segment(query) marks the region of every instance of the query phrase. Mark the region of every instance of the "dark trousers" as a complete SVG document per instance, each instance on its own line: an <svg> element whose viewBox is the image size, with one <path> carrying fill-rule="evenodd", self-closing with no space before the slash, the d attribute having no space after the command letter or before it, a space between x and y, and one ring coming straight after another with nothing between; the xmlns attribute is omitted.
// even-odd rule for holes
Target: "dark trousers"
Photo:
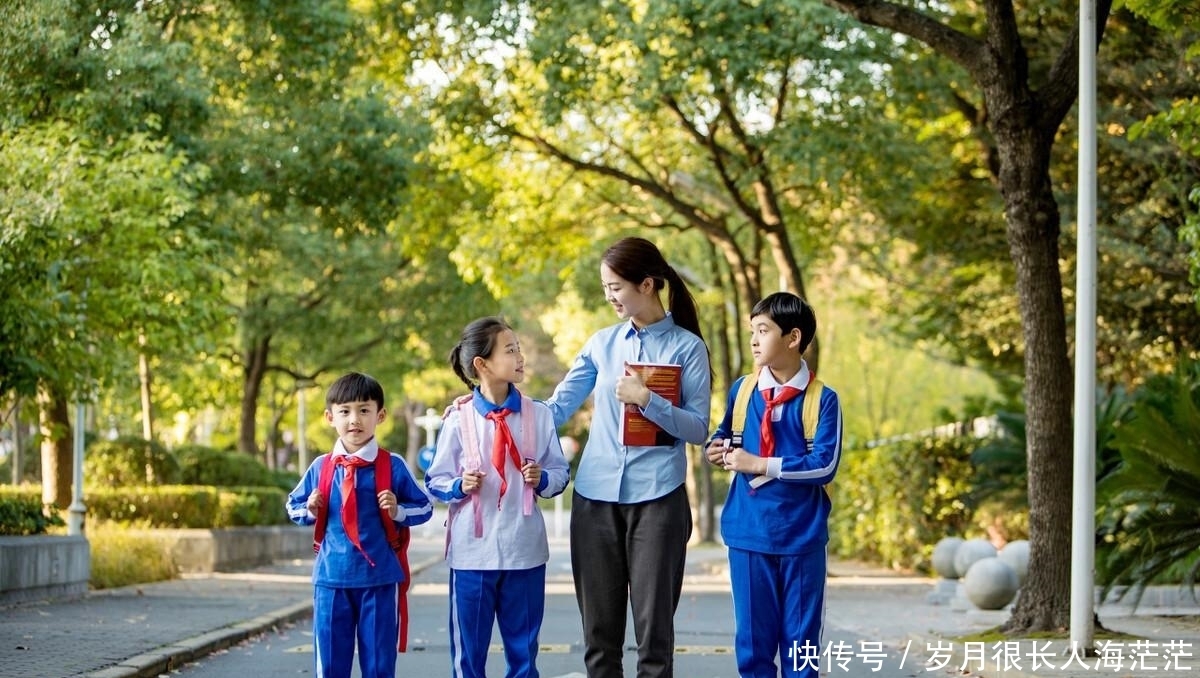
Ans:
<svg viewBox="0 0 1200 678"><path fill-rule="evenodd" d="M586 667L589 678L621 678L627 604L632 596L632 614L638 650L637 678L672 678L675 641L674 615L681 593L687 545L691 533L692 519L685 485L660 498L638 504L622 504L590 500L574 492L570 525L571 555L577 600L582 618Z"/></svg>

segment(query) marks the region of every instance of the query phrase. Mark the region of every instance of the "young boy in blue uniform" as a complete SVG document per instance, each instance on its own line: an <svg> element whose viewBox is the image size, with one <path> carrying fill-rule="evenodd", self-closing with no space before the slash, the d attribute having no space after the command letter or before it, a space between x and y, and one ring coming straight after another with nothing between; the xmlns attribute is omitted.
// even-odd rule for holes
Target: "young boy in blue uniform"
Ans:
<svg viewBox="0 0 1200 678"><path fill-rule="evenodd" d="M842 418L837 393L817 382L801 356L815 335L816 321L812 308L794 293L774 293L755 304L750 317L751 346L756 373L740 378L730 389L726 413L705 450L708 461L734 472L721 517L721 533L728 550L735 617L735 653L741 678L776 678L780 675L818 678L820 662L830 498L824 487L835 477L841 454ZM735 421L735 399L744 380L754 380L743 422ZM805 431L805 401L810 395L819 398L815 431ZM741 445L733 445L740 430Z"/></svg>
<svg viewBox="0 0 1200 678"><path fill-rule="evenodd" d="M427 522L432 515L432 502L411 475L403 459L380 448L375 437L376 426L386 418L382 385L367 375L351 373L336 379L327 392L325 418L339 434L332 453L317 457L286 501L289 518L299 525L317 525L313 619L316 673L319 678L350 678L356 645L362 678L394 678L400 633L399 588L407 576L402 558L406 542L390 543L402 529ZM390 478L376 478L380 466L390 466ZM385 513L393 525L383 523Z"/></svg>

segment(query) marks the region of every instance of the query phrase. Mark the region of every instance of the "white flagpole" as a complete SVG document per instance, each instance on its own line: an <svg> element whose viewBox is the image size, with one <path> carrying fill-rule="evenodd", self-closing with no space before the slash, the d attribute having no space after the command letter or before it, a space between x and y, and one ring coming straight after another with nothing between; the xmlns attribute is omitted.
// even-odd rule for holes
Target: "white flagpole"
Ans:
<svg viewBox="0 0 1200 678"><path fill-rule="evenodd" d="M1096 128L1096 46L1097 24L1095 0L1080 0L1079 21L1079 79L1077 251L1074 434L1074 450L1070 636L1072 648L1082 654L1091 652L1094 640L1095 482L1095 390L1096 264L1097 258L1096 227L1097 161Z"/></svg>

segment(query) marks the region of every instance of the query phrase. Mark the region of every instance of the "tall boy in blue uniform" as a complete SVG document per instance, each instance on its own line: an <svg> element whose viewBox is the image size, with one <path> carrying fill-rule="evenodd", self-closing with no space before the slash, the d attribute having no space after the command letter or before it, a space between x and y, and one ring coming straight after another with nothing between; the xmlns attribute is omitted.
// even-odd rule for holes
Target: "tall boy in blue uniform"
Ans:
<svg viewBox="0 0 1200 678"><path fill-rule="evenodd" d="M407 580L404 564L388 537L402 528L426 523L432 515L432 501L415 481L402 458L381 449L375 437L376 426L386 418L382 385L367 375L351 373L336 379L327 392L325 418L339 434L332 453L316 458L287 500L288 515L295 524L317 525L317 555L314 566L314 640L316 675L320 678L350 678L356 645L359 653L360 673L365 678L394 678L400 637L399 586ZM377 478L377 469L390 467L390 478ZM380 455L390 455L381 467ZM384 524L385 514L392 524Z"/></svg>
<svg viewBox="0 0 1200 678"><path fill-rule="evenodd" d="M819 384L801 356L815 335L816 321L812 308L801 298L791 293L773 293L756 304L750 316L751 345L756 373L740 378L730 389L726 413L705 450L708 461L734 473L721 518L721 534L727 546L735 615L735 654L741 678L776 678L780 675L816 678L819 674L826 571L826 549L831 501L824 487L835 477L841 454L842 418L837 393ZM731 445L743 423L735 420L735 400L743 380L757 380L746 406L740 447ZM805 400L810 396L818 398L814 431L805 431Z"/></svg>

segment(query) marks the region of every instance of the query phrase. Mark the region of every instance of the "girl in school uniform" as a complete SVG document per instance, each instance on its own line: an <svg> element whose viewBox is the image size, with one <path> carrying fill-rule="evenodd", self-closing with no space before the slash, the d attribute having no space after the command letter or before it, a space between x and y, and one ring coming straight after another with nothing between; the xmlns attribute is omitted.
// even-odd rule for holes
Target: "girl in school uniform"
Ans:
<svg viewBox="0 0 1200 678"><path fill-rule="evenodd" d="M424 482L433 498L451 505L447 528L447 558L450 569L450 635L452 675L457 678L486 678L485 667L494 622L498 622L510 678L537 678L536 657L545 601L545 575L549 552L544 520L533 495L549 499L563 492L569 480L569 467L561 449L553 417L548 407L522 394L514 385L524 380L524 359L514 330L500 318L486 317L469 323L448 360L457 375L472 389L471 399L459 399L449 410Z"/></svg>

